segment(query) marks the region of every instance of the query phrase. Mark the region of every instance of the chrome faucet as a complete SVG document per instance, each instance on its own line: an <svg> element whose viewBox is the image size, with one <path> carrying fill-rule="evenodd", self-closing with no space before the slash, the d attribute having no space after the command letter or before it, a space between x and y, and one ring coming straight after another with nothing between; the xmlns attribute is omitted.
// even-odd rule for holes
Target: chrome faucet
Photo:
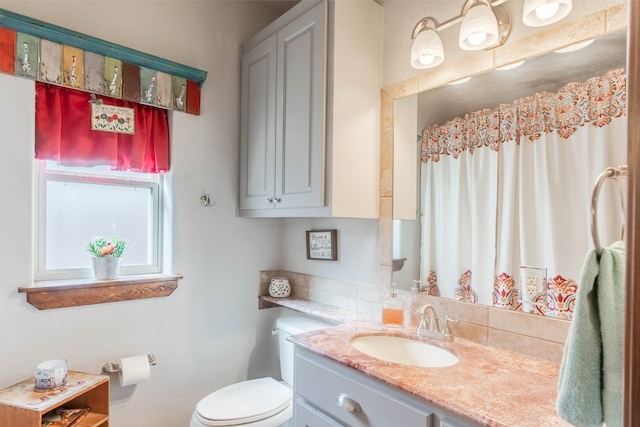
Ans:
<svg viewBox="0 0 640 427"><path fill-rule="evenodd" d="M459 320L455 320L446 315L442 318L438 318L435 308L430 304L425 304L414 312L420 315L420 321L416 332L418 336L427 337L445 341L452 341L454 337L449 325L450 322L457 324ZM442 319L442 326L440 326L439 319Z"/></svg>

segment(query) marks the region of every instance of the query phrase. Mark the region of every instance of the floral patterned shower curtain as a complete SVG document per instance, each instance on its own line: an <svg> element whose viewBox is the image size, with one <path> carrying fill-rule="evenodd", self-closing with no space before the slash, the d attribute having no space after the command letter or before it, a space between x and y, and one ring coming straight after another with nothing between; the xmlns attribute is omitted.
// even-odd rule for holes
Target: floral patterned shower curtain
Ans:
<svg viewBox="0 0 640 427"><path fill-rule="evenodd" d="M584 258L592 244L589 230L591 193L596 178L605 167L626 164L626 82L623 70L617 69L582 83L570 83L556 93L540 93L491 110L487 109L456 118L442 125L428 127L423 131L422 146L423 241L422 254L421 277L432 285L424 290L434 295L437 291L443 296L523 311L519 266L524 265L546 268L548 291L532 297L536 304L525 304L524 309L548 316L570 318L578 279ZM620 204L615 199L620 193L604 189L599 211L601 233L613 240L619 232Z"/></svg>

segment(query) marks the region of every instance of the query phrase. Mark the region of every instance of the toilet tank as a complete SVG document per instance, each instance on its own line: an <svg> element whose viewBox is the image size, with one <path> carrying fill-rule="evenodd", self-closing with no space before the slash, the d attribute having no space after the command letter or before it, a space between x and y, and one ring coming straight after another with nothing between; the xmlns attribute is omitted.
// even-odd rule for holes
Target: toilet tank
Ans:
<svg viewBox="0 0 640 427"><path fill-rule="evenodd" d="M280 316L275 324L278 331L280 367L282 379L289 385L293 385L294 355L294 345L286 339L288 336L313 331L331 326L333 325L318 319L305 316L300 313L287 311Z"/></svg>

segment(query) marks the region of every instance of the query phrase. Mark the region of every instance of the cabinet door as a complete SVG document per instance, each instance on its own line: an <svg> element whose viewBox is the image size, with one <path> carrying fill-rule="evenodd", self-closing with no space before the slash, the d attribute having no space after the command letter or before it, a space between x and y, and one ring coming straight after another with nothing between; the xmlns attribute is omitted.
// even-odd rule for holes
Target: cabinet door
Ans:
<svg viewBox="0 0 640 427"><path fill-rule="evenodd" d="M320 207L324 205L325 88L326 5L321 3L288 25L278 32L278 52L277 83L279 94L277 104L275 202L277 207L287 208L308 207Z"/></svg>
<svg viewBox="0 0 640 427"><path fill-rule="evenodd" d="M241 92L240 194L239 204L241 209L253 209L272 208L275 176L276 100L276 62L277 36L274 35L243 55L242 59Z"/></svg>

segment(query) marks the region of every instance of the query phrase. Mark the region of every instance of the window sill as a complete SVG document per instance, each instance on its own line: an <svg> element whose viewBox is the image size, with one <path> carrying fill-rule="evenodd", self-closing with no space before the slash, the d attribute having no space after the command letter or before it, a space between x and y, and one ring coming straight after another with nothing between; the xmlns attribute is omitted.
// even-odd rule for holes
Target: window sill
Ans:
<svg viewBox="0 0 640 427"><path fill-rule="evenodd" d="M149 275L140 275L124 276L115 280L101 281L90 279L61 280L51 281L39 281L28 287L19 287L17 292L26 294L27 302L40 310L44 310L121 301L169 296L178 287L178 280L182 279L182 275L153 274Z"/></svg>

